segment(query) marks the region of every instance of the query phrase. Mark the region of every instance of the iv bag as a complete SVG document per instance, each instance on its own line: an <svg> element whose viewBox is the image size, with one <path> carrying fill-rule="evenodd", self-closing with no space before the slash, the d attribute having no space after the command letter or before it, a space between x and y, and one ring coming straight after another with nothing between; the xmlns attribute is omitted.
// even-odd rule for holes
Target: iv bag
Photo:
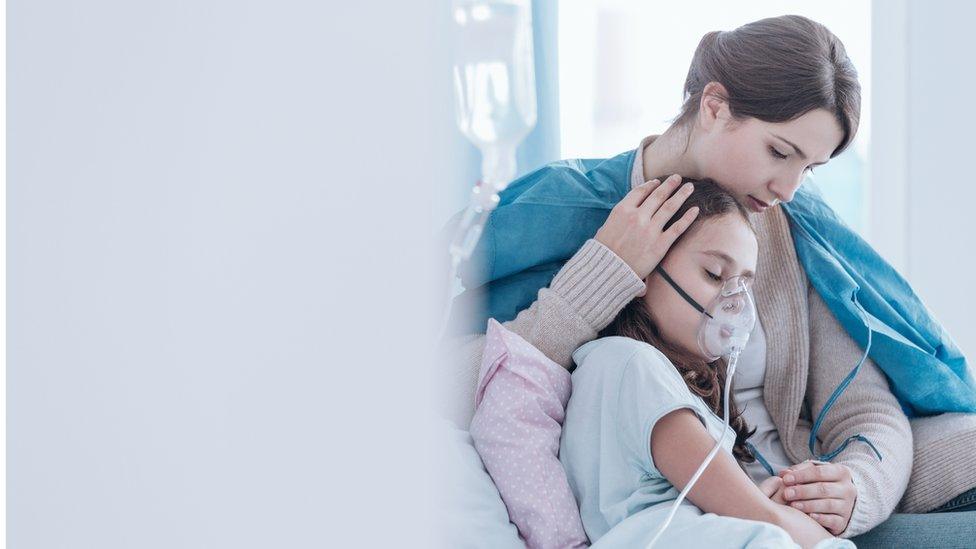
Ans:
<svg viewBox="0 0 976 549"><path fill-rule="evenodd" d="M455 23L455 39L453 72L455 89L457 123L460 130L482 152L482 182L495 191L503 190L516 175L515 151L517 146L535 126L537 116L532 36L531 5L529 0L454 0L453 15Z"/></svg>
<svg viewBox="0 0 976 549"><path fill-rule="evenodd" d="M732 354L733 349L740 351L744 348L755 326L757 314L750 287L751 279L741 276L736 276L727 279L719 293L706 308L706 314L702 314L702 322L700 326L698 339L700 350L710 360L716 360L720 357Z"/></svg>

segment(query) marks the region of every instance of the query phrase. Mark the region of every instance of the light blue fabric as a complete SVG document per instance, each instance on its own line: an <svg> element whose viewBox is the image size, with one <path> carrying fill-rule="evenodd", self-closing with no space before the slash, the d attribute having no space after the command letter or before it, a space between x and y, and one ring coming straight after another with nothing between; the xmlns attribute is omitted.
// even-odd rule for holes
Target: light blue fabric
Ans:
<svg viewBox="0 0 976 549"><path fill-rule="evenodd" d="M646 343L623 337L607 337L588 343L573 353L578 367L572 375L573 389L564 420L559 455L570 485L577 500L586 534L596 547L645 547L664 522L679 492L655 466L650 450L653 428L658 420L674 410L685 408L692 410L715 440L726 432L723 451L730 455L736 435L700 398L692 393L668 359L656 349ZM686 499L659 542L659 547L796 547L784 529L771 524L704 513Z"/></svg>
<svg viewBox="0 0 976 549"><path fill-rule="evenodd" d="M848 228L823 200L814 187L803 186L792 201L782 205L790 221L795 249L810 281L838 320L863 349L868 347L869 336L867 326L871 327L869 355L888 376L894 393L909 416L930 415L946 412L976 412L976 382L963 354L902 277L859 236Z"/></svg>
<svg viewBox="0 0 976 549"><path fill-rule="evenodd" d="M821 297L852 337L864 347L867 342L868 322L875 332L869 356L888 375L894 393L910 415L933 415L945 412L976 412L976 383L961 352L912 291L911 287L854 232L844 225L817 193L803 188L785 208L789 216L799 261ZM532 303L562 265L598 230L615 204L628 192L635 150L607 159L558 161L545 166L517 180L502 194L500 206L492 215L472 261L462 269L462 282L466 290L456 300L458 314L452 322L459 332L482 333L489 317L506 322ZM867 314L859 315L855 295Z"/></svg>

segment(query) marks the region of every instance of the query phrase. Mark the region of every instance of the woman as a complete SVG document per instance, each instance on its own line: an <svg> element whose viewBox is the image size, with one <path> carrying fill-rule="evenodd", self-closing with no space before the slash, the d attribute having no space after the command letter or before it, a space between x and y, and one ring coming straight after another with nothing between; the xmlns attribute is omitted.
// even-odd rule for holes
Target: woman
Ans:
<svg viewBox="0 0 976 549"><path fill-rule="evenodd" d="M567 260L560 249L547 258L553 269L530 269L508 277L547 279L530 308L517 307L518 316L504 325L569 369L573 350L596 337L629 301L645 292L645 281L675 240L694 219L691 211L665 232L661 219L669 219L686 195L677 176L659 183L653 178L668 174L715 181L751 212L760 247L756 293L760 324L747 349L753 374L748 410L754 410L757 448L769 466L749 470L754 481L761 482L775 474L783 484L780 496L837 536L853 537L876 528L896 510L922 514L944 506L957 507L971 497L976 483L972 454L976 444L976 414L947 414L908 421L886 378L871 359L864 360L855 378L835 400L830 398L863 353L812 286L798 259L791 230L780 202L790 202L808 171L838 155L851 143L858 126L860 95L856 74L839 40L823 26L802 17L786 16L757 21L730 32L707 33L696 50L685 84L686 100L679 117L663 135L646 137L636 150L603 161L563 161L510 185L508 193L521 193L520 209L531 212L540 225L529 228L505 218L518 210L506 194L493 217L511 233L490 243L516 259L523 250L509 250L514 242L528 247L541 234L552 235L546 246L581 246L564 235L584 228L596 233ZM938 539L941 546L969 546L976 521L961 514L896 516L871 537L855 539L861 546L890 544L884 533L908 523L911 537L898 539L899 544L924 545ZM470 416L483 340L476 336L458 339L454 394L456 420L465 425ZM551 195L569 187L580 196L573 210ZM809 461L856 439L828 463ZM586 204L621 198L609 213ZM830 414L815 417L831 399ZM491 293L492 307L501 300Z"/></svg>
<svg viewBox="0 0 976 549"><path fill-rule="evenodd" d="M821 525L799 510L770 499L737 464L756 461L746 443L752 432L730 398L730 428L723 425L724 387L729 383L724 362L713 357L721 352L703 347L698 336L710 334L702 315L722 310L752 318L750 308L741 306L756 267L758 243L746 212L729 194L706 182L700 182L665 228L693 207L699 211L694 223L678 239L647 281L647 293L631 301L598 338L574 352L573 392L566 409L559 456L579 506L584 529L591 542L616 547L644 547L662 527L679 493L725 430L724 446L686 497L698 508L682 505L658 542L663 547L786 547L795 542L803 546L852 546L835 540ZM729 296L711 307L720 294Z"/></svg>

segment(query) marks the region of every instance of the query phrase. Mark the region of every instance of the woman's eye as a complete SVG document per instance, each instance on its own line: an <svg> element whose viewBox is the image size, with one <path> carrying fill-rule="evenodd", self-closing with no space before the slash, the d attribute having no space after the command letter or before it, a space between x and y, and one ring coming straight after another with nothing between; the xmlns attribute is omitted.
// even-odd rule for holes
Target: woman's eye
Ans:
<svg viewBox="0 0 976 549"><path fill-rule="evenodd" d="M787 155L780 152L774 147L770 146L769 148L770 152L774 157L779 159L783 159L787 158Z"/></svg>
<svg viewBox="0 0 976 549"><path fill-rule="evenodd" d="M704 271L707 276L711 279L715 281L721 281L721 276L718 275L711 272L706 269Z"/></svg>

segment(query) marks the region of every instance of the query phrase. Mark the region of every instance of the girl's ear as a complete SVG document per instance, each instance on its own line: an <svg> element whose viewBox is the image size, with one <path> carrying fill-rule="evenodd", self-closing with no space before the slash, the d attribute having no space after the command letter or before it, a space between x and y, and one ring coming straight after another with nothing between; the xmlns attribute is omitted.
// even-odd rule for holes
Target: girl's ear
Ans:
<svg viewBox="0 0 976 549"><path fill-rule="evenodd" d="M698 118L702 128L708 131L723 128L731 123L732 118L727 99L728 95L726 90L722 84L713 81L708 83L703 89L699 107Z"/></svg>

